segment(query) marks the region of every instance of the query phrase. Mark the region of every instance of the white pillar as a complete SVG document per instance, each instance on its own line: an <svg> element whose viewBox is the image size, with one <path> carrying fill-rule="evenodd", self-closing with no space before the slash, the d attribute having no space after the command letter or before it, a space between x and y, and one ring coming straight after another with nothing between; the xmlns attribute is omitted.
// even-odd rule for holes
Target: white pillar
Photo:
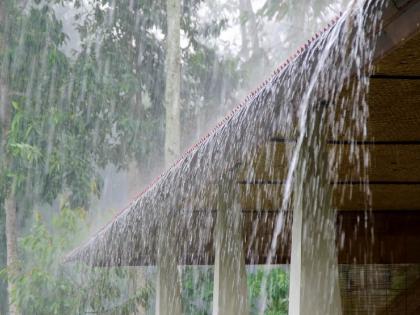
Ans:
<svg viewBox="0 0 420 315"><path fill-rule="evenodd" d="M312 120L309 130L314 130L306 135L301 147L298 165L296 171L292 205L293 209L292 242L289 301L289 315L338 315L342 314L337 255L335 239L336 235L336 223L335 212L332 208L332 196L328 173L329 164L326 143L326 133L322 123L322 109L314 115L320 116Z"/></svg>
<svg viewBox="0 0 420 315"><path fill-rule="evenodd" d="M231 194L221 193L223 199L218 209L214 233L215 249L214 282L213 297L213 315L247 315L249 311L247 295L247 278L245 264L245 256L242 233L243 233L242 216L241 206L234 201L236 197Z"/></svg>
<svg viewBox="0 0 420 315"><path fill-rule="evenodd" d="M147 284L145 276L145 272L144 267L140 266L129 266L128 269L129 282L128 283L128 293L130 298L137 296L141 291L146 289L146 284ZM142 315L146 314L146 310L144 305L143 305L142 301L138 301L133 308L132 312L129 314Z"/></svg>
<svg viewBox="0 0 420 315"><path fill-rule="evenodd" d="M180 274L177 263L177 240L174 231L176 227L169 223L167 226L163 225L166 230L161 232L159 236L158 246L157 263L156 301L155 314L158 315L182 315L182 306L181 291Z"/></svg>
<svg viewBox="0 0 420 315"><path fill-rule="evenodd" d="M303 204L301 208L295 208L293 212L292 241L291 269L290 280L289 303L289 315L321 315L328 314L337 315L342 314L341 307L341 300L338 276L338 271L337 256L335 246L335 230L333 226L335 223L333 212L326 209L319 209L326 212L319 219L304 214L305 207Z"/></svg>

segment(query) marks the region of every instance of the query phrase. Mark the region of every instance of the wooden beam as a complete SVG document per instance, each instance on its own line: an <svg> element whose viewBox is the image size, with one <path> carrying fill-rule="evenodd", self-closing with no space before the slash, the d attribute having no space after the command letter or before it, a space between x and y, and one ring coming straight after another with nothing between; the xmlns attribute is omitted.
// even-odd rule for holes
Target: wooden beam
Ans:
<svg viewBox="0 0 420 315"><path fill-rule="evenodd" d="M370 186L371 196L372 211L385 210L397 210L401 209L412 210L420 209L420 186L416 183L412 184L408 183L394 184L388 184L381 183ZM345 211L361 209L365 209L367 198L366 192L362 186L357 186L347 187L350 185L341 185L341 188L346 191L336 191L334 197L334 204L337 209Z"/></svg>
<svg viewBox="0 0 420 315"><path fill-rule="evenodd" d="M420 141L373 141L371 142L362 142L354 144L360 150L364 150L370 153L370 165L367 169L369 181L394 181L411 182L420 181ZM254 183L267 184L282 184L286 177L287 173L287 161L285 157L285 145L281 143L273 143L271 151L264 149L249 167L243 167L238 176L238 184ZM338 180L345 180L350 181L360 180L359 170L364 170L363 160L351 161L349 158L352 147L351 143L334 141L329 141L329 148L330 152L338 151L342 157L342 161L338 167L337 174Z"/></svg>
<svg viewBox="0 0 420 315"><path fill-rule="evenodd" d="M391 264L420 263L420 210L399 210L385 210L373 212L355 211L342 211L338 213L336 242L339 249L338 258L340 264ZM290 211L284 213L269 211L244 211L243 216L243 226L245 259L247 264L265 264L271 244L275 225L278 219L282 219L284 229L278 237L276 252L271 263L276 264L290 263L291 226L292 220ZM209 251L207 244L200 247L192 246L200 242L198 235L190 239L191 247L187 247L189 255L184 255L189 259L182 262L188 264L212 264L214 260L214 251ZM199 224L197 220L192 220L192 225ZM202 215L199 220L203 220ZM209 240L210 245L213 240Z"/></svg>
<svg viewBox="0 0 420 315"><path fill-rule="evenodd" d="M338 260L340 264L420 264L420 208L412 210L396 209L387 209L368 212L357 210L338 212L336 241L339 249ZM272 264L283 264L290 263L291 226L292 222L291 212L265 211L248 211L243 211L243 219L244 251L246 264L266 264L275 226L277 220L282 220L284 229L278 237L276 251L271 261ZM213 234L215 223L215 211L205 210L191 212L188 226L178 228L187 231L176 239L182 250L177 258L177 265L210 265L214 263L215 255L213 247ZM123 265L156 265L156 257L147 253L140 253L130 261L124 261L118 264L112 261L107 261L105 255L101 261L96 261L96 266Z"/></svg>
<svg viewBox="0 0 420 315"><path fill-rule="evenodd" d="M342 211L346 211L366 209L372 209L373 211L382 210L397 210L401 209L410 210L415 210L420 209L420 184L416 182L372 182L370 186L371 202L371 207L367 207L368 201L368 197L363 182L345 182L335 186L333 197L333 207ZM281 210L282 196L282 185L272 185L268 184L258 185L252 184L250 185L241 185L241 202L242 208L246 210L255 209L277 211Z"/></svg>
<svg viewBox="0 0 420 315"><path fill-rule="evenodd" d="M418 33L413 36L413 35L419 27L420 3L416 2L411 7L404 10L404 16L385 25L385 29L378 41L377 55L382 57L375 64L375 74L400 75L418 75L420 67L420 53L418 49L420 42L420 37Z"/></svg>
<svg viewBox="0 0 420 315"><path fill-rule="evenodd" d="M420 263L420 234L420 211L381 211L368 213L356 211L344 212L339 213L338 221L339 231L337 237L337 241L339 245L339 263L350 264L354 263L361 264L367 263L384 264L399 264Z"/></svg>

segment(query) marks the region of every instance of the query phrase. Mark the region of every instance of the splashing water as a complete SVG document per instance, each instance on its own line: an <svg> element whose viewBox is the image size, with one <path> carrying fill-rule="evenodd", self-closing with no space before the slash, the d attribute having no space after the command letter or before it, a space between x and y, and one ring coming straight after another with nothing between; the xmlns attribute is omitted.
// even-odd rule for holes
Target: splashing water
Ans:
<svg viewBox="0 0 420 315"><path fill-rule="evenodd" d="M274 262L282 244L290 241L291 207L296 194L303 194L302 186L309 185L304 191L310 191L310 195L299 198L314 198L313 203L307 210L316 212L318 206L331 198L329 190L323 187L322 183L332 183L333 189L338 189L340 178L337 170L344 158L358 166L357 173L348 175L351 180L358 180L366 196L365 211L369 213L369 189L366 169L369 165L369 150L355 144L367 139L367 135L369 71L374 58L376 38L380 27L383 1L355 1L333 27L318 35L272 76L262 88L252 94L206 137L184 155L176 164L140 195L140 197L86 244L70 256L70 260L80 260L91 266L117 266L135 264L156 264L162 242L168 245L165 260L173 260L173 264L212 264L214 257L210 248L213 240L215 213L223 207L223 202L235 203L242 194L251 194L252 185L247 184L244 192L240 190L238 183L238 172L245 172L247 182L259 181L254 159L262 150L268 156L273 155L273 149L262 144L275 137L282 139L286 147L284 162L287 166L287 172L282 184L264 188L262 193L256 196L254 212L264 211L264 194L270 196L279 210L271 237L266 258L266 267ZM326 140L347 143L345 153L340 145L325 154L325 146L321 143ZM273 165L265 165L269 178L276 180L277 171ZM227 213L234 224L240 225L242 219L232 210ZM264 315L267 297L263 294L260 302L259 313ZM234 245L227 242L228 251L234 252ZM342 190L341 195L347 198L352 193ZM328 222L317 222L327 229ZM256 219L251 225L255 227L260 223ZM255 242L251 237L246 244ZM307 182L309 176L316 179Z"/></svg>

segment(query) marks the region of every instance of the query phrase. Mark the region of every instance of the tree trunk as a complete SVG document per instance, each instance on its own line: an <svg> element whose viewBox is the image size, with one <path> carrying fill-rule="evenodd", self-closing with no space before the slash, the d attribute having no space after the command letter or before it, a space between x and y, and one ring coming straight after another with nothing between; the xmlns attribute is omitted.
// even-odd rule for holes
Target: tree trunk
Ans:
<svg viewBox="0 0 420 315"><path fill-rule="evenodd" d="M6 227L5 227L7 254L6 253L8 274L11 276L16 272L18 263L17 246L17 212L16 201L13 187L9 187L4 200L4 206L6 221ZM0 72L0 120L1 132L0 155L4 158L0 166L0 171L5 171L9 169L10 165L10 161L7 155L7 138L11 122L11 108L8 96L8 87L6 83L4 72ZM14 289L14 285L9 276L8 285L8 295L9 315L18 315L19 313L17 305L12 302L11 293ZM0 24L6 29L6 14L4 4L1 0L0 5ZM5 45L3 38L0 38L0 48L4 49Z"/></svg>
<svg viewBox="0 0 420 315"><path fill-rule="evenodd" d="M240 0L239 4L240 16L240 20L241 40L241 50L240 55L246 59L248 59L249 55L249 50L248 52L249 47L249 43L246 26L246 17L243 6L242 4L243 0Z"/></svg>
<svg viewBox="0 0 420 315"><path fill-rule="evenodd" d="M166 110L165 146L165 167L170 166L180 154L180 61L181 57L180 42L180 25L181 11L180 0L167 0L167 27L168 27L166 40L167 48L165 64L166 70L165 106Z"/></svg>
<svg viewBox="0 0 420 315"><path fill-rule="evenodd" d="M240 0L239 4L240 14L240 19L242 43L242 51L244 56L249 57L259 52L260 48L258 34L257 24L255 14L253 10L252 4L250 0ZM250 40L252 45L253 46L247 47ZM247 49L252 49L252 53L248 52Z"/></svg>
<svg viewBox="0 0 420 315"><path fill-rule="evenodd" d="M13 187L9 187L4 200L4 206L6 221L6 228L5 235L6 233L7 263L8 274L12 277L17 270L18 257L17 252L17 211L15 195ZM2 171L8 170L10 166L10 162L7 153L7 137L10 126L11 118L11 110L9 101L7 96L8 94L8 87L1 78L0 80L0 105L1 109L0 114L0 121L2 129L1 149L0 150L4 158L2 167ZM9 315L18 315L19 313L17 307L13 302L11 298L11 294L14 289L13 283L9 276L8 285L8 293Z"/></svg>
<svg viewBox="0 0 420 315"><path fill-rule="evenodd" d="M7 253L7 265L9 277L8 286L9 315L18 315L19 313L17 306L12 300L11 295L15 287L13 281L10 281L10 275L12 278L17 271L18 266L17 243L17 231L16 202L15 197L13 192L10 192L4 201L4 205L6 217L6 231Z"/></svg>
<svg viewBox="0 0 420 315"><path fill-rule="evenodd" d="M165 91L166 126L165 127L165 167L167 168L179 158L181 144L180 143L181 132L180 127L180 81L181 77L180 73L181 69L180 29L181 13L181 0L166 0L167 18L166 54L165 65L166 74ZM165 234L162 230L159 234L157 260L158 258L156 293L156 305L155 314L160 315L167 315L172 314L177 315L182 314L182 307L181 303L179 274L173 252L175 238L172 232L174 228L170 226L168 221L164 228L168 229L169 234Z"/></svg>
<svg viewBox="0 0 420 315"><path fill-rule="evenodd" d="M6 221L6 230L7 266L9 275L13 276L17 269L18 258L17 253L17 220L16 215L17 209L13 183L7 192L4 201L4 205ZM4 158L2 167L2 171L8 170L10 166L10 161L7 155L7 136L9 131L11 120L11 112L10 103L8 99L8 89L7 84L4 83L4 80L0 79L0 105L1 109L0 114L0 121L2 130L1 149L1 153ZM11 297L11 293L14 289L13 281L8 280L8 293L9 315L15 315L19 314L17 307L12 301Z"/></svg>

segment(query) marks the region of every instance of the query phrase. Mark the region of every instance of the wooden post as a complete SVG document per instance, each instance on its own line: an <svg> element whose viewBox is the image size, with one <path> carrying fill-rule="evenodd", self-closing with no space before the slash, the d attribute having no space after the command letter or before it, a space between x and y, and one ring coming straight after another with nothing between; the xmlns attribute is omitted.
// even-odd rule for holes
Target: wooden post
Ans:
<svg viewBox="0 0 420 315"><path fill-rule="evenodd" d="M242 229L242 212L239 204L234 201L235 197L233 193L227 193L220 189L220 196L221 201L218 208L214 234L215 247L214 283L213 296L213 315L246 315L249 313L247 295L247 278L245 264L245 256L243 244Z"/></svg>
<svg viewBox="0 0 420 315"><path fill-rule="evenodd" d="M336 245L335 240L336 233L335 228L335 212L332 208L332 198L331 187L328 172L329 168L325 129L323 123L326 110L321 106L309 115L316 115L308 124L308 131L302 139L298 163L294 179L292 241L291 264L289 299L289 315L320 315L331 314L338 315L342 314Z"/></svg>

